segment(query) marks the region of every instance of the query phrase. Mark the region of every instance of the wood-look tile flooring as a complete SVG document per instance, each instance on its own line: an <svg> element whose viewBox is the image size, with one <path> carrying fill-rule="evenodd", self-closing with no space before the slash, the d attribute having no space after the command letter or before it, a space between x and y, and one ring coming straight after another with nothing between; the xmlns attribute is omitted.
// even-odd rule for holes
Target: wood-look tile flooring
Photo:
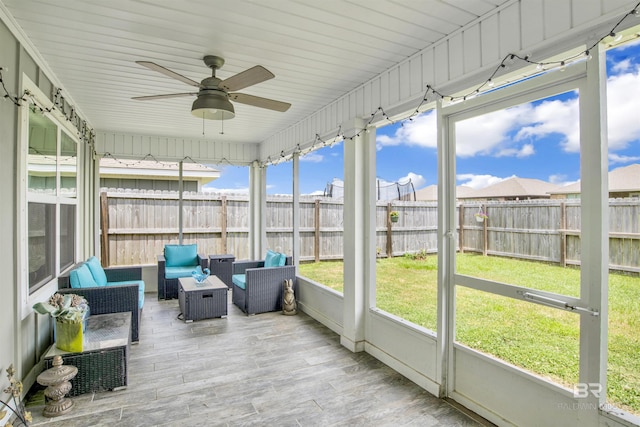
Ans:
<svg viewBox="0 0 640 427"><path fill-rule="evenodd" d="M75 406L70 414L52 419L42 417L43 399L41 391L30 399L29 408L33 413L33 425L64 426L385 426L477 426L488 424L478 417L472 418L445 401L433 396L366 353L352 353L339 344L339 336L302 312L295 316L285 316L279 313L266 313L247 317L229 301L229 317L186 323L176 318L179 312L177 300L157 301L154 295L147 295L141 324L140 343L131 346L128 387L124 390L102 392L74 397Z"/></svg>

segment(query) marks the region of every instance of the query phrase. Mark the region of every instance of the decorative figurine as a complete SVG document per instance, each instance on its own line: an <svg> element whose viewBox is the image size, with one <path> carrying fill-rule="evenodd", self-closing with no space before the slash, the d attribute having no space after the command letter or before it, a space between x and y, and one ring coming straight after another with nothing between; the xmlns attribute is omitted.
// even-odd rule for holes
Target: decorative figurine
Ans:
<svg viewBox="0 0 640 427"><path fill-rule="evenodd" d="M293 286L293 279L285 279L284 282L283 310L283 314L288 315L293 315L297 314L297 304L295 298Z"/></svg>

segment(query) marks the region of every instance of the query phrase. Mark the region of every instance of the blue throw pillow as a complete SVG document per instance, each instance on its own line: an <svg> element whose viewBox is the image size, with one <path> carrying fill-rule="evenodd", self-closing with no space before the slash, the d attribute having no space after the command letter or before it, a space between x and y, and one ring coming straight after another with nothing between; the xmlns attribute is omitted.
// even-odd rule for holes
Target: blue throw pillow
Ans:
<svg viewBox="0 0 640 427"><path fill-rule="evenodd" d="M267 250L267 254L266 254L264 263L264 267L274 267L279 266L280 258L280 254L276 252L269 250Z"/></svg>
<svg viewBox="0 0 640 427"><path fill-rule="evenodd" d="M278 266L285 266L286 262L286 255L281 253L280 254Z"/></svg>
<svg viewBox="0 0 640 427"><path fill-rule="evenodd" d="M91 256L86 262L86 266L87 265L92 275L97 286L107 286L107 278L104 270L101 265L99 260L95 256Z"/></svg>
<svg viewBox="0 0 640 427"><path fill-rule="evenodd" d="M198 264L197 255L197 244L192 244L190 245L165 245L164 252L167 267L193 266Z"/></svg>
<svg viewBox="0 0 640 427"><path fill-rule="evenodd" d="M82 265L70 272L70 283L72 288L83 288L96 287L97 285L91 273L91 272L86 264L82 264Z"/></svg>

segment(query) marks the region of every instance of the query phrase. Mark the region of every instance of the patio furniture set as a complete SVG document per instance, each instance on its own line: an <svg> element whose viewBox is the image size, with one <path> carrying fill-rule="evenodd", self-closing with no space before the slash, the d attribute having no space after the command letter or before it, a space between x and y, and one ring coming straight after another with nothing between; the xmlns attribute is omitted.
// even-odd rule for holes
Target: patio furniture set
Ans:
<svg viewBox="0 0 640 427"><path fill-rule="evenodd" d="M127 387L127 378L129 347L132 342L138 342L140 318L144 303L144 284L141 267L125 267L103 268L96 257L91 257L58 279L59 294L73 293L86 298L91 313L83 337L83 350L76 353L59 350L54 343L44 355L45 369L51 368L55 355L60 355L65 365L77 366L78 375L72 381L72 396L96 391L111 390ZM269 250L262 261L235 261L235 257L229 254L204 256L197 253L197 246L193 245L165 245L163 254L158 256L158 299L178 299L183 320L187 322L227 316L227 293L232 290L232 303L248 315L281 310L283 302L283 288L285 280L291 279L295 285L295 268L292 264L292 258ZM211 275L199 284L191 273L199 266L201 271L209 267Z"/></svg>
<svg viewBox="0 0 640 427"><path fill-rule="evenodd" d="M200 320L202 316L219 317L210 315L204 307L213 304L216 299L222 299L224 289L218 285L222 283L232 290L232 302L247 315L282 310L283 286L284 280L291 279L295 282L295 267L292 262L292 258L268 249L264 260L256 261L235 261L235 257L229 254L205 256L197 253L196 245L166 245L163 255L158 256L158 299L179 298L183 315L185 320ZM199 266L203 269L208 268L215 279L209 278L206 286L197 286L190 273ZM197 313L185 313L192 305ZM210 301L194 302L197 298ZM219 313L219 310L209 309L214 313ZM210 295L217 294L215 298Z"/></svg>

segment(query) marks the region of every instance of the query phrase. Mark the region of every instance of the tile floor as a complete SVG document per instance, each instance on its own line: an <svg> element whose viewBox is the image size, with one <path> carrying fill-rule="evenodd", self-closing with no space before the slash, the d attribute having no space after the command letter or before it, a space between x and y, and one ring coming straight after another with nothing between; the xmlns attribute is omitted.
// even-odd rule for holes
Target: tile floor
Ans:
<svg viewBox="0 0 640 427"><path fill-rule="evenodd" d="M491 424L473 414L466 414L447 402L436 398L366 353L352 353L340 345L336 334L303 313L293 316L284 316L279 313L266 313L247 317L229 301L229 317L186 323L176 318L179 313L178 300L158 301L151 295L147 296L141 324L140 343L131 346L129 366L129 383L127 389L83 395L74 398L75 406L70 414L52 419L42 417L43 399L41 392L29 401L34 419L32 425L62 426L341 426L486 426Z"/></svg>

